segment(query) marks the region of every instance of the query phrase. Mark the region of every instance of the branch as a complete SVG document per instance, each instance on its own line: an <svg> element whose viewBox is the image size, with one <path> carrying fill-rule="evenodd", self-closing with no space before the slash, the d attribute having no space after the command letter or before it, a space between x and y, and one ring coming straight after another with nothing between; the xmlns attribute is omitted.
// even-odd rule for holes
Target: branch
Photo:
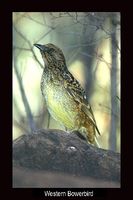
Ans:
<svg viewBox="0 0 133 200"><path fill-rule="evenodd" d="M69 176L82 176L85 178L93 178L97 180L106 181L110 182L113 181L119 184L120 178L120 154L112 151L97 148L87 143L83 140L75 133L69 133L59 130L42 130L44 129L35 131L37 134L28 135L24 135L20 137L13 142L13 152L14 166L22 167L26 170L27 168L34 171L35 170L41 173L43 169L43 171L53 173L60 173L69 174ZM36 179L33 181L36 182Z"/></svg>
<svg viewBox="0 0 133 200"><path fill-rule="evenodd" d="M38 63L43 70L44 67L41 63L36 56L36 55L33 49L33 44L31 44L31 43L20 31L19 32L15 26L14 27L15 30L21 38L23 38L24 41L26 41L29 47L29 49L25 48L27 49L19 47L13 47L17 49L25 50L29 51L30 50L31 51L34 58Z"/></svg>
<svg viewBox="0 0 133 200"><path fill-rule="evenodd" d="M24 106L27 116L29 123L30 128L31 130L31 134L36 128L33 117L29 103L27 98L25 92L23 85L22 80L18 71L16 64L14 64L14 67L15 71L19 86L22 99Z"/></svg>

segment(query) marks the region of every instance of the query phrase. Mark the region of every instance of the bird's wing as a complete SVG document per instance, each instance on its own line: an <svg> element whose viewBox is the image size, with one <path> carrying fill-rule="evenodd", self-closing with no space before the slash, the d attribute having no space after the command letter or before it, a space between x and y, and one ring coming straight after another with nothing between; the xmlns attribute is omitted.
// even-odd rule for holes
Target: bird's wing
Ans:
<svg viewBox="0 0 133 200"><path fill-rule="evenodd" d="M69 95L73 97L75 101L79 102L80 103L84 103L85 105L89 105L88 104L85 92L84 90L79 83L73 76L70 72L68 72L64 74L64 86L66 89Z"/></svg>
<svg viewBox="0 0 133 200"><path fill-rule="evenodd" d="M87 107L85 104L82 104L81 109L82 109L85 114L86 112L86 114L89 118L96 129L99 135L101 135L96 123L96 122L93 112L91 108L92 107L88 105Z"/></svg>
<svg viewBox="0 0 133 200"><path fill-rule="evenodd" d="M75 101L81 104L81 109L90 119L92 123L95 127L99 135L100 135L100 131L98 129L94 115L90 105L88 103L84 89L83 89L77 80L73 77L71 73L67 73L67 75L66 73L64 79L65 81L64 86L67 90L68 94L73 97Z"/></svg>

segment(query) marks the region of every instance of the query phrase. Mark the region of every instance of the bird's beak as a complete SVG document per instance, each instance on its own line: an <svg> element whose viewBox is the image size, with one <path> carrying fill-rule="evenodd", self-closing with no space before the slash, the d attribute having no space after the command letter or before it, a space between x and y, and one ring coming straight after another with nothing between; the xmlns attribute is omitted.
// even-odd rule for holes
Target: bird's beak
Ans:
<svg viewBox="0 0 133 200"><path fill-rule="evenodd" d="M48 47L44 46L46 45L34 44L34 46L38 48L39 49L41 49L39 50L45 52L48 51Z"/></svg>

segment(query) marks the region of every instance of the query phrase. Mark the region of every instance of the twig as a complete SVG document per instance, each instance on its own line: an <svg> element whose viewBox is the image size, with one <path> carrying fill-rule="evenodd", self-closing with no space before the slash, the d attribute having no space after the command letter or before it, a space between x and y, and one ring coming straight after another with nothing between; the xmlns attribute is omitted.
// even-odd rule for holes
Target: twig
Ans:
<svg viewBox="0 0 133 200"><path fill-rule="evenodd" d="M13 124L22 130L21 132L27 133L30 134L29 130L23 126L22 127L22 123L21 125L16 119L15 121L14 119Z"/></svg>
<svg viewBox="0 0 133 200"><path fill-rule="evenodd" d="M26 96L25 91L23 86L22 81L17 68L15 63L14 66L15 71L18 81L21 95L24 106L27 116L29 122L30 130L31 128L31 132L32 134L35 129L36 131L36 128L33 118L29 103L28 104L28 100Z"/></svg>
<svg viewBox="0 0 133 200"><path fill-rule="evenodd" d="M41 36L36 42L37 43L45 37L57 27L54 27L52 28L46 33Z"/></svg>
<svg viewBox="0 0 133 200"><path fill-rule="evenodd" d="M36 20L29 15L28 14L25 16L24 17L29 19L36 23L41 25L44 26L46 24L39 22L41 21Z"/></svg>
<svg viewBox="0 0 133 200"><path fill-rule="evenodd" d="M31 45L30 41L19 31L17 30L15 26L14 27L15 31L21 36L22 39L23 37L24 41L26 41L31 51L33 56L43 70L44 67L41 63L36 56L36 55L33 49L33 45ZM22 47L18 47L16 48L20 48Z"/></svg>
<svg viewBox="0 0 133 200"><path fill-rule="evenodd" d="M47 128L51 127L50 126L50 115L48 111L48 117Z"/></svg>

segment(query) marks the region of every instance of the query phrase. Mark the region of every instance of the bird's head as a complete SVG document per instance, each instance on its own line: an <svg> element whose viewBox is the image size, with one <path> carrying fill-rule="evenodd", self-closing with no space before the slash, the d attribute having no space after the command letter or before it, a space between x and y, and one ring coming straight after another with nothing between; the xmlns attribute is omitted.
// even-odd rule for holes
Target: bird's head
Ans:
<svg viewBox="0 0 133 200"><path fill-rule="evenodd" d="M65 58L63 54L62 50L53 44L50 43L45 45L38 44L34 44L34 46L38 48L40 51L42 55L42 57L46 66L51 66L52 64L57 65L61 65L59 64L63 65L61 64L65 65Z"/></svg>

